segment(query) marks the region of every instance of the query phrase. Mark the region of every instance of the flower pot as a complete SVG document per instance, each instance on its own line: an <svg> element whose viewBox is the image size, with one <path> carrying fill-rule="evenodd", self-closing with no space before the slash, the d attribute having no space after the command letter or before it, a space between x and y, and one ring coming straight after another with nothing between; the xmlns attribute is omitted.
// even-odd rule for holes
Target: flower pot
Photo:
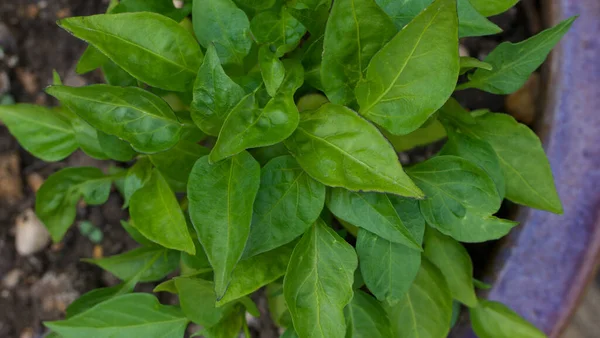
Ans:
<svg viewBox="0 0 600 338"><path fill-rule="evenodd" d="M563 216L522 207L516 210L516 219L522 224L506 237L490 260L485 280L494 286L481 296L502 302L531 322L551 337L558 337L567 324L583 295L588 283L593 277L600 250L600 115L597 110L600 105L600 38L600 0L543 0L542 5L547 26L551 26L573 15L580 15L570 31L555 49L543 69L542 82L545 86L543 115L534 128L541 138L548 155L564 210ZM453 331L453 337L475 337L466 318L458 324Z"/></svg>

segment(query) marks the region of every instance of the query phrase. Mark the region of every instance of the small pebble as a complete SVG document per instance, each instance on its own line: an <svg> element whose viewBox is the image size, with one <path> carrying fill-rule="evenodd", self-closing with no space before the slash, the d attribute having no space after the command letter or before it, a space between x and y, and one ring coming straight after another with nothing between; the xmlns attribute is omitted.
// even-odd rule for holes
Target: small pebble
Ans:
<svg viewBox="0 0 600 338"><path fill-rule="evenodd" d="M17 269L12 269L14 270L9 271L3 279L2 284L5 288L10 289L14 288L16 286L20 279L23 273L21 270Z"/></svg>
<svg viewBox="0 0 600 338"><path fill-rule="evenodd" d="M459 47L459 56L463 57L467 57L470 56L469 50L462 44L460 44Z"/></svg>
<svg viewBox="0 0 600 338"><path fill-rule="evenodd" d="M34 336L34 332L32 328L26 328L22 331L21 332L19 338L33 338Z"/></svg>
<svg viewBox="0 0 600 338"><path fill-rule="evenodd" d="M19 81L22 85L26 92L30 94L36 94L39 90L38 82L36 75L32 72L28 70L21 68L16 68L16 74Z"/></svg>
<svg viewBox="0 0 600 338"><path fill-rule="evenodd" d="M98 259L103 258L103 247L100 245L95 245L93 249L93 257L94 259Z"/></svg>
<svg viewBox="0 0 600 338"><path fill-rule="evenodd" d="M32 173L27 176L27 182L29 186L34 193L36 193L44 182L44 178L41 175L37 173Z"/></svg>
<svg viewBox="0 0 600 338"><path fill-rule="evenodd" d="M23 256L27 256L38 252L45 248L50 241L50 235L42 222L37 217L32 209L27 209L22 214L17 217L15 232L15 246L18 253Z"/></svg>
<svg viewBox="0 0 600 338"><path fill-rule="evenodd" d="M17 152L10 152L12 153L0 154L0 200L4 201L12 205L22 200L23 196L22 186L20 172L20 158Z"/></svg>

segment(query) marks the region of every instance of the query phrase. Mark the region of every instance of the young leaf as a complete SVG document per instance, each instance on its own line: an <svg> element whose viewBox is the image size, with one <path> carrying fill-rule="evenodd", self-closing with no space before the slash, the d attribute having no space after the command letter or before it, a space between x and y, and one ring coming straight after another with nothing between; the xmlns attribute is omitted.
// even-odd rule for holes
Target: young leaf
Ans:
<svg viewBox="0 0 600 338"><path fill-rule="evenodd" d="M469 77L469 82L460 85L455 89L477 88L495 94L509 94L521 88L530 76L544 61L552 49L569 29L576 18L575 16L524 41L515 44L508 42L504 42L497 47L485 58L484 62L489 63L494 68L491 70L479 69Z"/></svg>
<svg viewBox="0 0 600 338"><path fill-rule="evenodd" d="M171 1L165 0L122 0L109 12L114 14L128 12L128 13L137 12L152 12L160 14L170 18L177 22L179 22L191 13L191 4L187 3L186 2L182 8L176 8Z"/></svg>
<svg viewBox="0 0 600 338"><path fill-rule="evenodd" d="M425 237L425 257L440 270L445 280L451 294L453 298L470 307L477 307L477 298L474 291L473 280L473 267L470 256L464 247L453 239L440 233L434 229L428 228Z"/></svg>
<svg viewBox="0 0 600 338"><path fill-rule="evenodd" d="M231 282L223 298L217 301L217 305L220 306L245 296L274 281L281 277L285 274L295 243L288 243L288 244L275 249L240 261L235 268L232 275Z"/></svg>
<svg viewBox="0 0 600 338"><path fill-rule="evenodd" d="M291 241L302 234L315 222L323 208L325 197L325 187L306 174L291 155L274 158L262 169L261 174L260 185L254 205L254 210L250 232L245 251L245 256L250 257L274 249Z"/></svg>
<svg viewBox="0 0 600 338"><path fill-rule="evenodd" d="M488 17L502 13L514 6L519 0L469 0L478 12Z"/></svg>
<svg viewBox="0 0 600 338"><path fill-rule="evenodd" d="M345 337L350 338L372 337L373 338L387 338L392 337L391 326L388 316L380 303L368 294L360 290L356 290L351 301L344 310L347 329Z"/></svg>
<svg viewBox="0 0 600 338"><path fill-rule="evenodd" d="M146 184L135 192L132 196L130 202L130 214L134 227L147 238L154 242L159 244L164 247L189 253L193 255L196 251L183 214L176 198L166 181L158 170L154 169Z"/></svg>
<svg viewBox="0 0 600 338"><path fill-rule="evenodd" d="M421 251L420 243L412 235L396 210L391 200L397 198L396 196L379 193L354 192L341 188L333 188L328 195L327 200L327 205L330 211L337 217L356 226L363 228L389 241L405 245L418 251Z"/></svg>
<svg viewBox="0 0 600 338"><path fill-rule="evenodd" d="M284 280L284 296L292 317L295 330L303 337L320 337L324 338L345 336L346 327L343 309L351 301L353 293L352 286L354 272L357 266L357 260L355 250L321 220L317 220L313 226L306 232L293 251Z"/></svg>
<svg viewBox="0 0 600 338"><path fill-rule="evenodd" d="M129 206L129 203L132 195L146 183L150 177L152 172L152 165L148 158L143 157L138 160L133 166L128 169L125 177L124 186L124 208Z"/></svg>
<svg viewBox="0 0 600 338"><path fill-rule="evenodd" d="M517 223L496 218L491 215L499 209L501 200L493 180L478 166L464 159L454 156L438 156L418 164L408 170L409 174L426 194L428 198L419 202L421 211L429 225L461 242L481 242L499 238L507 234Z"/></svg>
<svg viewBox="0 0 600 338"><path fill-rule="evenodd" d="M406 25L429 5L434 1L432 0L406 0L402 1L394 0L374 0L392 19L398 29L402 29Z"/></svg>
<svg viewBox="0 0 600 338"><path fill-rule="evenodd" d="M446 132L442 124L436 119L429 124L427 124L416 130L406 135L393 135L382 130L382 132L386 138L392 145L397 152L401 152L412 149L419 146L424 146L440 140L446 137Z"/></svg>
<svg viewBox="0 0 600 338"><path fill-rule="evenodd" d="M421 267L414 282L406 294L401 301L394 305L387 305L386 309L392 325L393 337L406 338L431 337L446 337L450 328L450 322L452 314L452 298L444 281L443 277L437 268L426 260L423 260Z"/></svg>
<svg viewBox="0 0 600 338"><path fill-rule="evenodd" d="M438 109L444 104L453 91L458 77L459 68L458 41L458 26L456 10L456 0L437 0L416 17L373 57L368 67L365 80L360 82L356 88L356 95L360 108L360 113L370 120L380 125L393 134L407 134L418 128Z"/></svg>
<svg viewBox="0 0 600 338"><path fill-rule="evenodd" d="M236 7L233 1L229 0L194 0L192 17L193 19L194 31L198 40L203 47L208 49L211 44L215 46L217 55L223 64L237 64L242 65L244 57L249 53L252 43L250 36L250 23L244 11Z"/></svg>
<svg viewBox="0 0 600 338"><path fill-rule="evenodd" d="M117 161L126 162L130 161L136 154L136 153L132 148L130 144L120 139L116 136L107 134L101 131L97 131L97 136L98 142L103 153L110 158Z"/></svg>
<svg viewBox="0 0 600 338"><path fill-rule="evenodd" d="M159 14L146 12L136 13L106 14L83 17L74 17L60 20L59 25L77 37L88 42L107 56L120 67L136 78L154 87L175 91L185 91L191 88L202 59L202 53L194 37L175 21ZM152 27L152 35L140 29L140 27Z"/></svg>
<svg viewBox="0 0 600 338"><path fill-rule="evenodd" d="M149 294L139 293L119 296L101 303L80 314L66 320L43 323L64 338L96 337L100 338L117 337L134 337L138 336L147 337L155 336L168 337L182 337L188 323L187 319L179 309L172 306L161 305L155 297Z"/></svg>
<svg viewBox="0 0 600 338"><path fill-rule="evenodd" d="M82 198L90 205L96 205L105 203L109 196L111 183L111 178L105 176L100 169L91 167L71 167L59 171L50 176L39 189L36 195L36 214L46 226L54 242L60 241L75 219L77 202Z"/></svg>
<svg viewBox="0 0 600 338"><path fill-rule="evenodd" d="M362 79L369 62L375 53L396 34L396 28L391 20L383 10L372 0L336 0L333 5L324 36L323 59L321 69L321 79L327 96L331 102L343 105L355 101L354 92L357 83Z"/></svg>
<svg viewBox="0 0 600 338"><path fill-rule="evenodd" d="M422 193L403 171L393 148L381 134L378 129L349 109L335 104L324 104L319 110L303 112L300 123L293 135L285 141L285 145L295 157L303 169L314 178L328 186L345 188L353 191L357 190L387 192L410 197L423 197Z"/></svg>
<svg viewBox="0 0 600 338"><path fill-rule="evenodd" d="M122 226L131 237L134 240L139 244L145 247L150 247L157 246L157 244L151 241L142 235L131 223L131 221L127 222L128 221L121 220L120 222Z"/></svg>
<svg viewBox="0 0 600 338"><path fill-rule="evenodd" d="M244 89L230 79L224 71L221 65L214 45L212 43L208 48L206 56L202 65L199 70L197 78L194 87L193 100L191 106L191 115L193 120L202 131L210 135L217 136L229 112L238 104L245 94Z"/></svg>
<svg viewBox="0 0 600 338"><path fill-rule="evenodd" d="M494 68L488 63L484 62L472 57L460 57L460 75L462 75L472 69L479 68L487 70L491 70Z"/></svg>
<svg viewBox="0 0 600 338"><path fill-rule="evenodd" d="M215 296L213 283L205 280L193 277L177 277L174 280L178 292L182 310L191 321L206 327L210 327L217 324L226 314L231 308L231 306L219 307L215 306Z"/></svg>
<svg viewBox="0 0 600 338"><path fill-rule="evenodd" d="M108 271L121 280L128 280L140 273L139 282L147 282L160 280L176 269L179 262L179 252L156 246L152 247L142 247L114 256L97 259L84 259L83 261L97 265L103 269Z"/></svg>
<svg viewBox="0 0 600 338"><path fill-rule="evenodd" d="M17 104L15 105L0 105L0 119L8 128L11 133L28 152L41 159L48 162L60 161L75 151L78 147L74 132L68 120L63 116L57 112L43 107L27 104Z"/></svg>
<svg viewBox="0 0 600 338"><path fill-rule="evenodd" d="M210 161L214 163L249 148L268 146L281 142L292 134L298 125L299 121L299 114L292 95L303 84L303 68L299 63L290 62L285 64L286 68L286 75L276 95L262 109L258 108L253 93L246 96L231 112L227 117L220 132L219 137L210 155Z"/></svg>
<svg viewBox="0 0 600 338"><path fill-rule="evenodd" d="M252 214L252 207L260 184L260 166L246 151L216 164L209 164L207 156L200 158L193 167L188 182L189 211L191 219L200 241L215 272L215 288L217 300L223 296L231 280L231 274L242 255L249 233Z"/></svg>
<svg viewBox="0 0 600 338"><path fill-rule="evenodd" d="M361 274L369 290L381 301L386 301L392 304L402 299L417 274L421 261L421 253L418 251L401 244L391 242L363 229L359 229L357 238L356 249L361 263L360 266ZM425 223L418 209L418 202L411 200L398 198L397 200L392 200L398 214L402 215L406 226L414 238L421 244L425 228Z"/></svg>
<svg viewBox="0 0 600 338"><path fill-rule="evenodd" d="M252 33L257 43L266 45L272 47L277 57L281 57L285 54L293 50L298 44L306 32L306 28L288 12L287 7L282 7L280 11L271 10L260 13L251 20L250 25Z"/></svg>
<svg viewBox="0 0 600 338"><path fill-rule="evenodd" d="M262 45L259 50L258 58L262 76L267 91L271 97L275 96L279 87L283 81L285 76L285 68L283 64L279 59L274 52L273 53L268 45Z"/></svg>
<svg viewBox="0 0 600 338"><path fill-rule="evenodd" d="M477 137L489 143L496 153L499 159L506 186L506 198L517 203L560 214L563 210L553 180L551 168L540 141L533 131L526 126L517 122L513 117L505 114L488 113L475 119L477 125L469 125L463 122L459 128L470 135Z"/></svg>
<svg viewBox="0 0 600 338"><path fill-rule="evenodd" d="M182 127L176 116L166 102L153 94L142 89L131 87L124 88L105 85L92 85L83 87L52 86L47 88L47 92L56 98L80 116L93 127L110 135L114 135L131 143L132 147L137 151L145 153L152 153L166 150L174 146L179 140Z"/></svg>
<svg viewBox="0 0 600 338"><path fill-rule="evenodd" d="M470 309L470 316L473 329L479 338L505 338L520 337L543 338L547 336L530 323L521 317L516 313L501 303L493 301L480 300L478 306Z"/></svg>
<svg viewBox="0 0 600 338"><path fill-rule="evenodd" d="M187 189L187 183L189 176L194 164L199 158L208 154L208 149L193 142L182 140L172 148L167 151L154 154L148 156L150 160L167 181L174 191L179 192L185 192Z"/></svg>
<svg viewBox="0 0 600 338"><path fill-rule="evenodd" d="M492 22L487 19L475 9L469 0L457 0L457 7L459 19L459 38L467 37L491 35L502 32L502 29Z"/></svg>
<svg viewBox="0 0 600 338"><path fill-rule="evenodd" d="M287 9L293 17L302 23L313 36L320 37L324 34L326 24L332 3L332 0L298 0L294 1L287 2Z"/></svg>
<svg viewBox="0 0 600 338"><path fill-rule="evenodd" d="M75 71L79 74L85 74L103 66L110 59L106 56L96 48L91 45L89 45L84 52L77 63Z"/></svg>

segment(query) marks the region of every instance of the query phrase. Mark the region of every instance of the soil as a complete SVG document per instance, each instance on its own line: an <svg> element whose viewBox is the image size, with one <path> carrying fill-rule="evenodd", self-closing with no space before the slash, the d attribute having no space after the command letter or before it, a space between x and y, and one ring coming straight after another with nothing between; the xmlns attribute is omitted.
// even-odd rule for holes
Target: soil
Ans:
<svg viewBox="0 0 600 338"><path fill-rule="evenodd" d="M80 295L94 288L114 285L118 282L113 276L92 265L80 262L80 258L115 255L136 246L121 227L119 221L128 217L127 212L121 209L122 198L114 192L105 205L97 207L78 206L77 222L90 221L101 230L104 236L101 242L96 244L80 233L77 227L72 227L61 243L53 244L31 256L20 256L15 249L15 225L17 217L28 209L34 208L36 184L31 181L40 176L45 178L58 169L68 166L97 166L106 169L111 163L97 161L78 151L63 162L47 163L37 159L22 149L4 126L0 125L0 337L41 337L46 331L41 322L61 319L68 304ZM54 23L62 17L86 15L104 12L109 0L82 1L78 0L3 0L0 5L0 100L5 93L11 95L15 101L51 105L55 103L42 89L51 83L54 68L68 85L82 85L102 81L101 73L92 73L82 77L74 72L76 62L85 48L85 44L66 33ZM461 43L471 56L482 58L501 41L520 41L538 31L540 26L535 2L524 0L515 8L500 16L491 19L503 29L505 33L492 37L467 39ZM469 109L489 108L493 111L504 111L504 97L467 89L455 96ZM490 249L489 245L469 246L478 270L483 266ZM439 148L439 144L417 149L407 154L411 161L419 161L434 154ZM151 290L151 286L140 286L140 291ZM173 299L160 299L170 303ZM264 337L273 334L260 334Z"/></svg>

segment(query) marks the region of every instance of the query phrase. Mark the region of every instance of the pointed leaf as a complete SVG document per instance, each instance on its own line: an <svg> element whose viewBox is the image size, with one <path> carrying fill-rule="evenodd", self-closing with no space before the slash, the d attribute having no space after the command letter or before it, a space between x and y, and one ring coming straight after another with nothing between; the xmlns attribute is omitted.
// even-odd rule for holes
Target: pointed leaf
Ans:
<svg viewBox="0 0 600 338"><path fill-rule="evenodd" d="M387 338L392 337L391 325L385 311L380 303L368 294L360 290L356 290L352 301L348 304L344 310L347 329L345 338L360 338L364 337L381 338Z"/></svg>
<svg viewBox="0 0 600 338"><path fill-rule="evenodd" d="M195 248L182 211L174 194L167 182L156 168L152 173L146 184L135 192L131 198L130 205L130 215L133 222L132 224L139 232L152 241L159 244L163 247L186 252L191 254L195 254Z"/></svg>
<svg viewBox="0 0 600 338"><path fill-rule="evenodd" d="M470 1L477 11L486 16L491 16L499 14L504 12L514 6L519 0L470 0Z"/></svg>
<svg viewBox="0 0 600 338"><path fill-rule="evenodd" d="M46 91L67 106L95 128L109 134L114 135L131 143L132 147L139 152L150 153L167 150L176 144L179 140L182 126L171 109L165 101L147 91L138 88L130 87L124 88L105 85L93 85L84 87L50 86Z"/></svg>
<svg viewBox="0 0 600 338"><path fill-rule="evenodd" d="M153 295L141 293L120 296L101 303L82 313L66 320L43 323L49 328L59 334L64 338L72 338L91 337L98 338L143 336L147 337L156 336L174 338L183 336L188 321L180 310L172 306L161 305Z"/></svg>
<svg viewBox="0 0 600 338"><path fill-rule="evenodd" d="M269 46L265 45L260 47L258 55L258 60L263 80L267 91L271 97L275 96L279 87L283 81L285 76L285 69L283 63L279 59L274 52L272 52Z"/></svg>
<svg viewBox="0 0 600 338"><path fill-rule="evenodd" d="M76 140L74 132L68 120L63 116L55 111L39 106L27 104L18 104L16 105L0 105L0 120L6 125L13 136L18 140L20 145L33 155L45 161L50 162L58 161L64 159L78 148L78 144Z"/></svg>
<svg viewBox="0 0 600 338"><path fill-rule="evenodd" d="M90 45L89 45L84 52L80 58L76 66L76 73L81 74L85 74L99 68L107 62L109 61L109 58L106 56L96 48Z"/></svg>
<svg viewBox="0 0 600 338"><path fill-rule="evenodd" d="M421 197L422 193L407 176L403 171L394 150L380 132L372 125L347 108L332 104L324 104L319 110L303 112L299 126L292 136L285 141L285 145L295 157L303 169L314 178L328 186L345 188L351 190L376 191L385 192L414 197Z"/></svg>
<svg viewBox="0 0 600 338"><path fill-rule="evenodd" d="M182 140L172 148L167 151L149 155L149 159L160 172L175 192L185 192L187 189L187 183L189 176L194 164L199 158L208 154L209 150L205 147L201 146L196 143Z"/></svg>
<svg viewBox="0 0 600 338"><path fill-rule="evenodd" d="M151 175L152 171L152 165L150 161L146 158L140 158L133 166L129 168L125 177L124 186L124 207L128 207L130 202L131 196L147 182Z"/></svg>
<svg viewBox="0 0 600 338"><path fill-rule="evenodd" d="M356 95L360 108L360 113L370 120L380 125L393 134L406 134L418 128L438 109L444 104L454 90L459 71L458 38L458 26L455 0L437 0L417 16L374 56L368 66L366 79L360 82L356 88Z"/></svg>
<svg viewBox="0 0 600 338"><path fill-rule="evenodd" d="M354 272L357 266L357 259L354 249L321 220L318 221L308 230L297 245L293 252L284 281L284 296L292 317L295 330L303 337L343 337L346 331L346 327L343 309L351 301L353 293L352 286Z"/></svg>
<svg viewBox="0 0 600 338"><path fill-rule="evenodd" d="M193 17L194 31L199 42L204 48L208 48L211 44L215 45L216 51L220 59L223 64L237 64L241 65L245 56L249 53L252 43L250 36L250 23L244 11L236 7L233 1L229 0L194 0L193 5Z"/></svg>
<svg viewBox="0 0 600 338"><path fill-rule="evenodd" d="M50 176L43 184L38 191L36 195L36 214L47 228L54 242L60 241L68 229L73 223L75 219L77 203L83 197L86 202L91 205L103 204L108 198L110 191L111 181L110 177L106 177L100 169L91 167L71 167L59 171Z"/></svg>
<svg viewBox="0 0 600 338"><path fill-rule="evenodd" d="M231 308L231 306L219 307L215 306L215 296L213 283L199 278L191 277L178 277L174 279L179 296L181 307L186 316L195 323L208 327L215 325L222 319Z"/></svg>
<svg viewBox="0 0 600 338"><path fill-rule="evenodd" d="M197 43L192 35L176 22L160 14L146 12L136 13L106 14L83 17L72 17L58 21L60 26L77 37L88 42L107 56L120 67L136 78L154 87L176 91L185 91L191 88L202 59L202 53ZM148 34L139 27L152 27L153 34Z"/></svg>
<svg viewBox="0 0 600 338"><path fill-rule="evenodd" d="M552 49L560 40L569 29L576 18L575 16L524 41L514 44L510 42L504 42L494 49L483 61L493 66L493 70L477 69L473 75L469 77L469 82L459 85L456 89L477 88L495 94L509 94L514 92L523 86L529 77L544 61Z"/></svg>
<svg viewBox="0 0 600 338"><path fill-rule="evenodd" d="M260 166L246 151L216 164L209 164L207 156L200 158L193 167L188 183L189 214L200 241L215 272L215 289L218 300L223 296L231 280L231 275L243 252L249 233L252 214L252 207L259 187L260 177Z"/></svg>
<svg viewBox="0 0 600 338"><path fill-rule="evenodd" d="M494 68L488 63L484 62L472 57L462 57L461 55L460 60L460 75L464 74L470 70L473 69L479 68L487 70L491 70Z"/></svg>
<svg viewBox="0 0 600 338"><path fill-rule="evenodd" d="M321 77L325 92L330 101L337 104L347 104L355 101L354 92L356 85L362 78L371 58L396 34L396 28L391 20L383 10L372 0L335 0L325 31L323 59L321 69Z"/></svg>
<svg viewBox="0 0 600 338"><path fill-rule="evenodd" d="M323 208L325 197L325 187L306 174L291 155L274 158L262 169L260 185L254 205L254 210L249 238L245 250L245 257L251 257L257 254L271 250L287 243L301 235L315 222Z"/></svg>
<svg viewBox="0 0 600 338"><path fill-rule="evenodd" d="M212 43L208 48L206 56L202 65L199 70L197 78L194 87L193 101L191 105L191 117L201 130L210 135L216 136L218 135L222 125L230 111L238 104L245 94L244 89L230 79L224 71L222 67L214 45Z"/></svg>
<svg viewBox="0 0 600 338"><path fill-rule="evenodd" d="M394 0L374 0L392 19L398 29L401 29L405 26L415 17L425 9L428 5L432 4L432 0L406 0L402 1Z"/></svg>
<svg viewBox="0 0 600 338"><path fill-rule="evenodd" d="M457 6L459 18L459 38L467 37L491 35L502 32L502 29L492 22L487 19L475 9L469 0L457 0Z"/></svg>
<svg viewBox="0 0 600 338"><path fill-rule="evenodd" d="M124 162L128 162L137 154L132 148L130 144L120 139L116 136L107 134L101 131L97 131L98 140L100 147L105 155L114 160Z"/></svg>
<svg viewBox="0 0 600 338"><path fill-rule="evenodd" d="M498 302L492 301L481 300L478 307L470 309L470 315L473 329L479 338L506 338L519 337L542 338L548 337L533 325L528 322L506 306Z"/></svg>
<svg viewBox="0 0 600 338"><path fill-rule="evenodd" d="M286 53L292 51L299 43L306 32L306 28L288 12L287 7L282 7L280 11L272 10L263 12L258 14L251 20L250 25L252 33L257 43L272 46L278 57L282 56Z"/></svg>

